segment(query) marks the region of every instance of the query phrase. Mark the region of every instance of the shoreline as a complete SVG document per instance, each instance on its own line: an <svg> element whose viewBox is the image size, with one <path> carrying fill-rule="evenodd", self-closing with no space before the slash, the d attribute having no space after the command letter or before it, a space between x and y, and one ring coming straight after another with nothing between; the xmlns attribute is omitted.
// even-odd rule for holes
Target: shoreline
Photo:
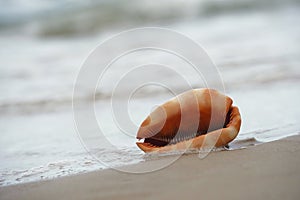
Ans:
<svg viewBox="0 0 300 200"><path fill-rule="evenodd" d="M106 169L48 180L0 187L0 196L2 200L7 199L87 199L118 198L128 199L143 198L153 199L154 198L172 199L180 197L185 197L239 199L251 199L255 198L262 199L270 198L275 199L298 199L300 195L298 187L300 183L300 134L280 140L251 147L244 149L231 151L211 152L205 159L199 159L197 154L184 155L167 167L157 171L143 174L130 174L110 169ZM147 161L137 164L121 167L125 170L141 169L163 163L166 158L162 158L158 160Z"/></svg>

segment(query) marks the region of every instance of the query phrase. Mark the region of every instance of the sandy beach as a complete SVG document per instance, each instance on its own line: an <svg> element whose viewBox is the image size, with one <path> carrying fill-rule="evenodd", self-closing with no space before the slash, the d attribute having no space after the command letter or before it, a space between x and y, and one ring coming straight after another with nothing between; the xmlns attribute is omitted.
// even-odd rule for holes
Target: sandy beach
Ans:
<svg viewBox="0 0 300 200"><path fill-rule="evenodd" d="M186 198L217 199L299 199L300 195L299 187L300 181L300 175L299 171L300 161L300 136L294 136L288 138L240 150L228 151L214 152L204 159L199 159L196 154L183 156L171 165L161 170L149 173L141 174L131 174L119 172L111 169L99 171L45 181L28 183L4 187L0 187L0 196L2 200L7 199L142 199L181 199ZM162 162L162 158L158 160L148 161L136 165L126 166L130 168L141 168Z"/></svg>

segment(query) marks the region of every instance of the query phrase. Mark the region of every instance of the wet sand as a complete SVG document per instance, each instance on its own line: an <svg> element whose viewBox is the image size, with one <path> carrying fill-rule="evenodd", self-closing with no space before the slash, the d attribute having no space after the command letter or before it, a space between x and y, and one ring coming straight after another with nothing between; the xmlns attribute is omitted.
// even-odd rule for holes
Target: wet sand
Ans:
<svg viewBox="0 0 300 200"><path fill-rule="evenodd" d="M118 172L114 170L105 170L40 182L35 182L11 186L1 187L0 192L1 199L119 199L173 199L192 198L192 197L204 199L218 198L223 199L299 199L300 195L299 185L300 183L300 136L294 136L285 139L248 148L242 150L215 152L211 153L204 159L198 159L197 154L189 155L185 155L168 167L158 171L144 174L131 174ZM126 167L133 168L142 168L151 165L156 165L164 159L157 160L150 161Z"/></svg>

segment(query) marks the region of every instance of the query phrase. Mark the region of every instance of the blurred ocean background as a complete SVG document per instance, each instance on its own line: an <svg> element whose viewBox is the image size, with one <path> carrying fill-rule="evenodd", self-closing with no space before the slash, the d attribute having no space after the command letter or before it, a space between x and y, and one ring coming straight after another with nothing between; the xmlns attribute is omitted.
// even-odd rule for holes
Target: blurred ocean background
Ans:
<svg viewBox="0 0 300 200"><path fill-rule="evenodd" d="M241 132L231 148L236 149L250 145L271 141L299 133L300 103L300 0L229 0L225 1L207 0L198 1L168 0L164 1L126 0L89 0L85 1L67 0L30 0L0 0L0 186L46 179L106 168L90 156L83 147L75 130L72 107L72 96L74 82L82 64L89 54L98 44L114 34L136 27L155 26L167 28L180 32L202 45L218 68L223 79L226 92L240 108L243 121ZM124 153L120 154L108 149L102 149L101 153L106 161L115 166L140 162L148 158L135 146L135 138L124 136L108 121L105 125L109 138L120 143L120 147ZM133 98L130 109L131 115L138 126L154 105L159 104L173 96L158 87L148 87L140 94ZM104 91L96 91L96 108L109 115L109 100ZM83 108L91 103L91 94L84 94L79 97ZM161 59L171 59L175 63L177 59L162 55L153 54ZM133 60L127 59L124 66L134 64ZM202 87L195 79L192 85Z"/></svg>

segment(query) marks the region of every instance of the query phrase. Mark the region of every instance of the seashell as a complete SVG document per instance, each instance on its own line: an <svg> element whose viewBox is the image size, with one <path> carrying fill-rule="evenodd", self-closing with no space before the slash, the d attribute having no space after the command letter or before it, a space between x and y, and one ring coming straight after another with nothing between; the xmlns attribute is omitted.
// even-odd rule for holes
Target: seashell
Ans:
<svg viewBox="0 0 300 200"><path fill-rule="evenodd" d="M145 141L136 143L139 148L145 152L166 152L175 150L198 149L206 147L219 147L227 145L230 142L237 136L240 129L241 121L241 117L238 108L232 105L233 102L231 98L222 94L216 90L204 88L205 89L194 89L183 93L170 100L156 108L142 123L137 133L137 139L139 140L143 139Z"/></svg>

